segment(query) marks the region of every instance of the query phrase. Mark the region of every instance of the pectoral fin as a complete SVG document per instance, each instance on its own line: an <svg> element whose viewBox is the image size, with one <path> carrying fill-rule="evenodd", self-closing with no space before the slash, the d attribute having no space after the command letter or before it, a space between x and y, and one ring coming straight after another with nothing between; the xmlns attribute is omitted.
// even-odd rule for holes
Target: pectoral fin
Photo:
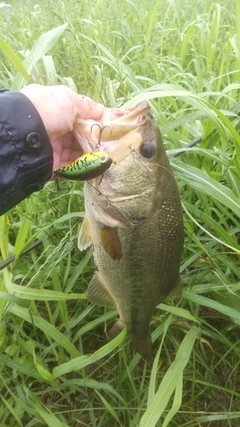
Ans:
<svg viewBox="0 0 240 427"><path fill-rule="evenodd" d="M90 225L87 217L86 215L83 221L79 232L78 243L78 247L81 251L84 250L91 245L92 241L90 229Z"/></svg>
<svg viewBox="0 0 240 427"><path fill-rule="evenodd" d="M100 277L99 273L97 272L96 271L93 277L89 283L88 288L86 294L89 301L95 304L111 308L116 308L115 302L109 293Z"/></svg>
<svg viewBox="0 0 240 427"><path fill-rule="evenodd" d="M106 226L105 226L100 229L100 235L101 241L103 248L108 255L114 260L119 260L122 258L122 254L121 245L118 234L118 229Z"/></svg>

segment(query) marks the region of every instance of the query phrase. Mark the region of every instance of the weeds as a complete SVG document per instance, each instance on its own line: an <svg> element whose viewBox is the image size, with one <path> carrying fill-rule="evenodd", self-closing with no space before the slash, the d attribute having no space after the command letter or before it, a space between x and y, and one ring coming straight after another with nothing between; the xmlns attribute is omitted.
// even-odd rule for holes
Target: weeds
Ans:
<svg viewBox="0 0 240 427"><path fill-rule="evenodd" d="M148 100L153 114L160 127L181 194L185 220L185 247L181 271L183 295L179 302L161 304L157 309L151 325L155 360L146 363L133 350L124 332L108 343L103 333L116 316L116 312L89 305L85 298L85 290L94 270L91 252L79 253L77 246L78 227L84 215L81 183L74 184L69 194L57 193L52 182L0 218L0 242L2 261L15 255L15 261L2 271L0 295L0 414L1 426L62 426L196 427L238 427L240 417L240 343L239 336L240 314L240 263L239 259L240 175L239 137L240 87L240 9L238 0L229 2L205 0L201 2L176 0L108 1L63 1L56 4L46 0L38 3L21 1L0 5L1 86L17 90L24 84L35 82L42 84L65 84L109 106L133 105L144 99ZM201 142L177 157L172 156L194 139L201 137ZM29 253L21 256L25 249L38 238L43 242Z"/></svg>

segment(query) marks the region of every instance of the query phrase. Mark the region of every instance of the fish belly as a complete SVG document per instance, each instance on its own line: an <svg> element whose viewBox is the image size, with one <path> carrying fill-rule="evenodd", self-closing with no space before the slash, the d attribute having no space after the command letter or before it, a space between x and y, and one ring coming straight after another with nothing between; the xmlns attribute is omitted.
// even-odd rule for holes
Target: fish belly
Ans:
<svg viewBox="0 0 240 427"><path fill-rule="evenodd" d="M151 358L151 341L149 329L149 324L156 305L165 300L168 295L179 285L179 267L181 251L178 247L182 245L181 231L182 223L179 217L172 217L172 225L169 221L168 209L157 210L153 216L137 225L131 229L121 228L108 229L108 227L102 226L92 216L88 215L92 237L94 260L98 270L89 284L87 295L90 302L109 307L117 307L120 319L113 327L109 334L111 338L117 335L125 326L137 351L147 358ZM104 241L105 234L108 245ZM168 221L168 228L164 225Z"/></svg>

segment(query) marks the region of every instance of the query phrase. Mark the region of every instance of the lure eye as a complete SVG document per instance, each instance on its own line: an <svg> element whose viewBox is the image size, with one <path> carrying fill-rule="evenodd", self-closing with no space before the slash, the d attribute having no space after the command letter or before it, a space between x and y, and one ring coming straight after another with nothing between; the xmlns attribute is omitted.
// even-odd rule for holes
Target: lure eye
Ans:
<svg viewBox="0 0 240 427"><path fill-rule="evenodd" d="M99 159L101 163L105 163L107 161L108 157L104 155L102 155L102 157L101 155Z"/></svg>
<svg viewBox="0 0 240 427"><path fill-rule="evenodd" d="M143 143L140 148L140 152L142 156L148 159L150 159L155 156L156 151L156 149L155 145L149 142L145 143Z"/></svg>

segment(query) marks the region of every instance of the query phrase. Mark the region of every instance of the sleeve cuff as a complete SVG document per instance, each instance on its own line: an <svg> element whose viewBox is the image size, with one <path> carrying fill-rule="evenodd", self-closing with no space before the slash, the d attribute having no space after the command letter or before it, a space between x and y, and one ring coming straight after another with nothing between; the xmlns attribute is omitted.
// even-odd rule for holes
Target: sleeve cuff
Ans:
<svg viewBox="0 0 240 427"><path fill-rule="evenodd" d="M0 197L0 214L5 212L35 191L41 189L46 182L51 178L53 165L53 152L51 144L41 118L35 107L25 95L19 92L6 91L0 91Z"/></svg>

